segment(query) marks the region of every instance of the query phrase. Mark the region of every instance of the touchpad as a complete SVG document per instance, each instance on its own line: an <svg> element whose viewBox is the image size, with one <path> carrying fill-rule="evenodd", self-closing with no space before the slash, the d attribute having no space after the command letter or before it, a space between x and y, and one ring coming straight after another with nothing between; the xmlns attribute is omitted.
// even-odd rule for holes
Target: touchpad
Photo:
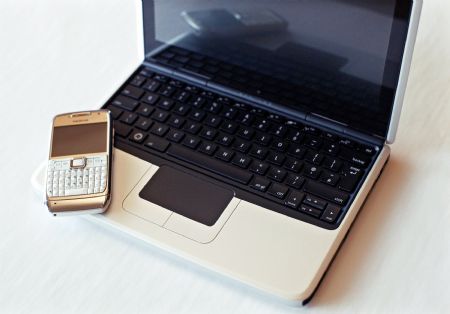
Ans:
<svg viewBox="0 0 450 314"><path fill-rule="evenodd" d="M139 194L140 197L150 202L165 208L185 217L208 226L213 226L234 197L234 191L219 186L213 183L167 166L161 166L144 187Z"/></svg>

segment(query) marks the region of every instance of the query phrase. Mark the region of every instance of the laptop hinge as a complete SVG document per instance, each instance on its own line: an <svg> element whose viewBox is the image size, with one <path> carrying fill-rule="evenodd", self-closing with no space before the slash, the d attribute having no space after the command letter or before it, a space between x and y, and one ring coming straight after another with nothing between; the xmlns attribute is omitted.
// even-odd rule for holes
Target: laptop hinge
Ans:
<svg viewBox="0 0 450 314"><path fill-rule="evenodd" d="M164 64L162 64L155 60L151 59L146 59L143 64L155 70L174 76L174 77L182 80L186 80L196 85L202 86L206 86L207 82L210 78L209 77L192 72L186 69L175 69L171 68Z"/></svg>
<svg viewBox="0 0 450 314"><path fill-rule="evenodd" d="M170 68L166 65L158 63L156 60L146 59L144 61L144 65L163 73L171 75L182 80L184 80L199 86L207 86L215 91L220 92L228 96L252 103L263 109L269 108L272 112L287 116L297 120L305 120L334 132L344 134L369 143L380 146L385 142L382 138L375 136L371 136L362 132L351 129L345 124L339 122L314 113L308 114L287 108L265 99L245 93L241 92L238 90L226 87L210 81L210 78L187 70L173 69Z"/></svg>
<svg viewBox="0 0 450 314"><path fill-rule="evenodd" d="M380 146L384 143L384 140L378 137L369 135L352 129L345 124L323 116L315 113L312 113L307 116L307 121L312 122L319 125L330 129L336 132L344 134L358 139L366 142Z"/></svg>

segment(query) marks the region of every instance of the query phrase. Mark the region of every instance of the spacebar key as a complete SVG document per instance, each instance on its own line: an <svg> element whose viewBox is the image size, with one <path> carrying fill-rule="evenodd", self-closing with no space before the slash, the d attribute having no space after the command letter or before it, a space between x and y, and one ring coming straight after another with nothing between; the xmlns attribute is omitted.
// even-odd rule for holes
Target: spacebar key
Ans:
<svg viewBox="0 0 450 314"><path fill-rule="evenodd" d="M252 177L252 174L229 165L225 164L222 162L206 156L199 154L198 152L192 151L176 145L172 145L166 153L176 158L195 165L199 167L203 168L225 177L243 184L248 184L248 183Z"/></svg>

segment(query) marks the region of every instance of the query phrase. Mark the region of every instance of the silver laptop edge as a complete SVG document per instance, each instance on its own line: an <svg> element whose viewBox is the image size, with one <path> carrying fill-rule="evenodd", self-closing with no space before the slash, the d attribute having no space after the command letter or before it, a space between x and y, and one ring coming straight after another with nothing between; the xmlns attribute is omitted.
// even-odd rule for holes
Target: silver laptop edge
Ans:
<svg viewBox="0 0 450 314"><path fill-rule="evenodd" d="M414 50L421 13L423 4L423 0L413 0L413 4L405 49L401 69L399 80L394 102L393 110L389 127L386 143L391 144L395 141L401 114L405 94Z"/></svg>

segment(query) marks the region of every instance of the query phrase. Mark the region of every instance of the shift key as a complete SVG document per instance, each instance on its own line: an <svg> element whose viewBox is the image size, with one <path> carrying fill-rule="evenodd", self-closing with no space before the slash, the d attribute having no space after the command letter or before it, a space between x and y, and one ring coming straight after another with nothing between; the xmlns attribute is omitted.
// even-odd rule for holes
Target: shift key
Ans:
<svg viewBox="0 0 450 314"><path fill-rule="evenodd" d="M347 193L344 193L337 190L324 184L316 182L309 180L303 189L308 193L310 193L340 205L344 205L347 203L349 196Z"/></svg>

